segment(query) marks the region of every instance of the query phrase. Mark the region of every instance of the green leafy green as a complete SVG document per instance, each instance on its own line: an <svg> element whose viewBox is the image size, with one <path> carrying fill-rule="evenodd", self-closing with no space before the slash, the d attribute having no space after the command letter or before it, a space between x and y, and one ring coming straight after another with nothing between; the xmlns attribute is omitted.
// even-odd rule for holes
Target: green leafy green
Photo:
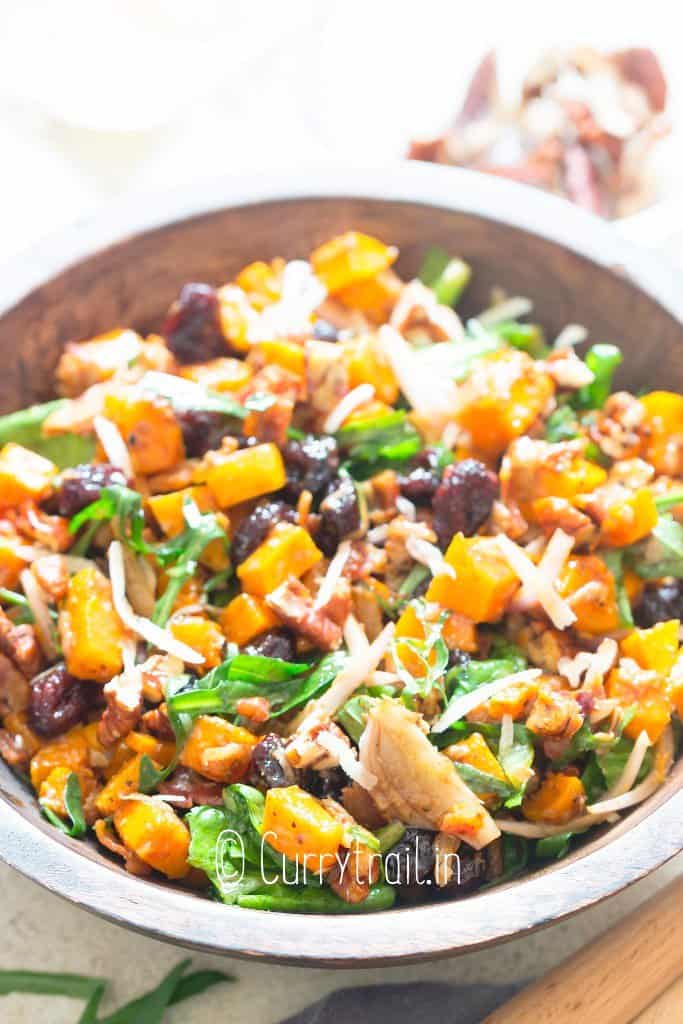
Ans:
<svg viewBox="0 0 683 1024"><path fill-rule="evenodd" d="M450 261L451 257L447 251L440 247L435 246L427 248L423 260L417 275L419 280L430 288L444 271Z"/></svg>
<svg viewBox="0 0 683 1024"><path fill-rule="evenodd" d="M97 500L84 508L70 520L69 529L71 533L75 533L86 523L95 523L116 521L120 540L137 553L146 554L151 549L142 536L145 523L141 494L123 485L112 485L102 489L100 496Z"/></svg>
<svg viewBox="0 0 683 1024"><path fill-rule="evenodd" d="M70 820L69 826L53 811L41 801L41 810L50 823L64 834L73 838L81 838L87 833L87 825L83 814L81 789L78 775L73 771L68 776L64 791L64 805Z"/></svg>
<svg viewBox="0 0 683 1024"><path fill-rule="evenodd" d="M603 553L603 559L615 581L615 585L617 604L620 616L620 628L633 627L634 623L631 606L624 582L624 549L613 549Z"/></svg>
<svg viewBox="0 0 683 1024"><path fill-rule="evenodd" d="M600 744L600 742L593 733L588 722L584 721L579 729L572 738L567 748L560 758L556 759L553 763L556 767L562 767L578 759L581 755L596 749Z"/></svg>
<svg viewBox="0 0 683 1024"><path fill-rule="evenodd" d="M454 762L454 768L471 790L477 794L492 793L504 799L511 797L515 794L515 787L508 782L504 781L489 773L480 770L468 764L460 762Z"/></svg>
<svg viewBox="0 0 683 1024"><path fill-rule="evenodd" d="M337 441L347 460L346 467L353 478L359 480L365 479L383 469L400 467L421 450L423 444L421 436L408 419L406 411L399 409L374 418L353 423L341 428L336 435Z"/></svg>
<svg viewBox="0 0 683 1024"><path fill-rule="evenodd" d="M571 831L552 836L548 836L536 841L534 854L537 859L560 859L568 853L570 846L570 841L573 835Z"/></svg>
<svg viewBox="0 0 683 1024"><path fill-rule="evenodd" d="M431 622L426 619L424 601L418 599L411 603L424 631L424 640L402 636L393 640L391 649L396 671L403 684L403 695L412 696L426 696L436 687L443 691L443 678L448 662L449 652L442 636L442 621ZM421 671L417 677L413 673L415 663L419 664ZM410 670L407 666L406 657L410 651Z"/></svg>
<svg viewBox="0 0 683 1024"><path fill-rule="evenodd" d="M630 566L642 579L656 579L667 576L683 578L683 526L670 515L660 515L658 522L653 529L650 537L628 549L625 556Z"/></svg>
<svg viewBox="0 0 683 1024"><path fill-rule="evenodd" d="M209 543L216 540L223 540L227 548L227 536L214 513L201 514L194 503L187 501L184 510L188 524L186 529L176 537L170 539L155 549L157 560L165 568L169 581L161 597L157 600L152 620L159 626L165 626L179 593L186 582L195 574L200 556Z"/></svg>
<svg viewBox="0 0 683 1024"><path fill-rule="evenodd" d="M329 889L310 886L301 889L288 885L271 886L267 891L238 897L236 901L238 906L251 909L292 913L345 914L377 912L390 909L395 901L395 888L385 882L378 882L372 886L366 899L359 903L347 903Z"/></svg>
<svg viewBox="0 0 683 1024"><path fill-rule="evenodd" d="M393 821L379 828L375 834L379 843L379 849L382 854L386 853L394 847L403 837L407 827L398 821Z"/></svg>
<svg viewBox="0 0 683 1024"><path fill-rule="evenodd" d="M175 757L166 768L161 769L157 769L153 762L147 754L143 754L140 762L138 791L145 794L153 792L158 787L159 783L166 779L170 774L176 765Z"/></svg>
<svg viewBox="0 0 683 1024"><path fill-rule="evenodd" d="M623 772L634 745L633 741L623 737L613 744L606 750L602 750L596 754L596 760L605 782L605 788L609 789L619 779ZM653 760L652 748L647 750L635 783L640 783L648 775L652 768Z"/></svg>
<svg viewBox="0 0 683 1024"><path fill-rule="evenodd" d="M506 834L502 835L503 871L501 875L484 885L480 889L488 889L505 883L518 876L526 867L530 858L530 842L524 838Z"/></svg>
<svg viewBox="0 0 683 1024"><path fill-rule="evenodd" d="M545 431L545 440L551 443L556 443L577 438L580 433L580 427L574 409L569 405L560 405L551 413L546 422Z"/></svg>
<svg viewBox="0 0 683 1024"><path fill-rule="evenodd" d="M401 584L398 589L399 596L403 598L410 598L414 592L424 581L430 575L429 570L426 566L417 563L410 571Z"/></svg>
<svg viewBox="0 0 683 1024"><path fill-rule="evenodd" d="M575 408L582 409L601 409L611 392L614 373L623 360L623 356L620 350L615 345L598 343L592 346L588 351L585 357L586 366L594 373L594 381L577 391L572 401Z"/></svg>
<svg viewBox="0 0 683 1024"><path fill-rule="evenodd" d="M586 799L589 804L596 802L601 795L605 792L605 786L604 777L597 760L595 752L592 752L588 755L581 779L586 795Z"/></svg>
<svg viewBox="0 0 683 1024"><path fill-rule="evenodd" d="M66 403L65 398L34 406L0 417L0 447L9 442L19 444L49 459L61 469L92 461L95 454L95 443L93 437L68 433L47 437L43 433L43 425L48 416Z"/></svg>
<svg viewBox="0 0 683 1024"><path fill-rule="evenodd" d="M654 499L656 508L659 513L665 513L669 511L673 508L683 503L683 492L674 492L658 495Z"/></svg>
<svg viewBox="0 0 683 1024"><path fill-rule="evenodd" d="M515 321L506 321L490 326L489 331L499 337L508 345L526 352L534 358L539 359L543 358L548 354L549 350L546 344L542 328L537 324L526 324Z"/></svg>

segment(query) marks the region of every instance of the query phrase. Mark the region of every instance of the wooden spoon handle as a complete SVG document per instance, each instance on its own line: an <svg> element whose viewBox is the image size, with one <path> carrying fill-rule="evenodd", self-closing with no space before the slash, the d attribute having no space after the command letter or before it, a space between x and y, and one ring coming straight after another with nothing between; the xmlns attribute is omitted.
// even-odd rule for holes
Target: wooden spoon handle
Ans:
<svg viewBox="0 0 683 1024"><path fill-rule="evenodd" d="M628 1024L683 973L683 877L676 880L597 939L487 1017L483 1024L572 1024L581 1021L593 1021L597 1024Z"/></svg>

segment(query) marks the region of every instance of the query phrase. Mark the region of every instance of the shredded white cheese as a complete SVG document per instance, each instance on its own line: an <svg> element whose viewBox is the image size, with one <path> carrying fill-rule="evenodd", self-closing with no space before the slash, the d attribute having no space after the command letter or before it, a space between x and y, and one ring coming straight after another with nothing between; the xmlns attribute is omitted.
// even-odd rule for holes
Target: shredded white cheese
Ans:
<svg viewBox="0 0 683 1024"><path fill-rule="evenodd" d="M512 746L514 741L514 724L512 716L509 714L502 715L498 752L498 759L502 761Z"/></svg>
<svg viewBox="0 0 683 1024"><path fill-rule="evenodd" d="M201 664L204 660L203 656L192 648L176 639L171 632L158 626L148 619L135 613L127 599L122 544L118 541L113 541L108 550L108 560L113 602L115 609L125 626L157 648L177 657L187 664Z"/></svg>
<svg viewBox="0 0 683 1024"><path fill-rule="evenodd" d="M417 510L415 504L404 496L399 495L395 502L397 511L407 519L413 522L417 520Z"/></svg>
<svg viewBox="0 0 683 1024"><path fill-rule="evenodd" d="M527 595L537 601L546 612L556 628L562 630L568 627L576 620L576 616L568 604L555 590L552 578L533 563L519 546L504 534L499 534L496 538L502 553L513 571L519 578Z"/></svg>
<svg viewBox="0 0 683 1024"><path fill-rule="evenodd" d="M658 789L663 781L657 769L653 770L642 783L629 791L615 797L607 798L587 807L587 810L591 816L605 816L625 809L642 802Z"/></svg>
<svg viewBox="0 0 683 1024"><path fill-rule="evenodd" d="M560 529L556 529L547 544L536 570L545 577L551 586L559 576L573 548L574 541L572 537ZM519 610L527 610L536 603L537 599L530 587L524 585L515 599L515 608ZM523 552L528 556L528 549Z"/></svg>
<svg viewBox="0 0 683 1024"><path fill-rule="evenodd" d="M389 623L368 647L353 654L327 691L315 703L314 712L317 720L333 717L341 706L352 696L354 692L378 666L385 654L393 637L395 627L394 623Z"/></svg>
<svg viewBox="0 0 683 1024"><path fill-rule="evenodd" d="M630 753L621 775L607 792L604 799L606 801L628 792L634 786L646 754L651 742L647 732L643 729L636 740Z"/></svg>
<svg viewBox="0 0 683 1024"><path fill-rule="evenodd" d="M556 338L553 344L553 349L571 348L585 341L588 336L588 331L583 325L575 324L569 324L562 329Z"/></svg>
<svg viewBox="0 0 683 1024"><path fill-rule="evenodd" d="M594 653L586 651L580 651L573 658L563 657L558 660L558 672L567 679L571 687L577 689L582 683L589 687L600 682L613 666L618 654L618 646L615 640L611 638L605 638Z"/></svg>
<svg viewBox="0 0 683 1024"><path fill-rule="evenodd" d="M355 409L371 401L375 395L375 389L370 383L363 383L354 388L344 396L328 415L323 424L323 431L329 434L336 433Z"/></svg>
<svg viewBox="0 0 683 1024"><path fill-rule="evenodd" d="M540 669L528 669L502 678L481 686L472 691L450 702L442 715L432 727L432 732L437 733L443 732L451 725L462 718L473 709L485 703L500 692L516 684L531 681L539 677L542 673Z"/></svg>
<svg viewBox="0 0 683 1024"><path fill-rule="evenodd" d="M128 449L116 425L110 420L102 416L95 416L93 423L94 430L110 463L122 471L129 479L134 477L133 467Z"/></svg>
<svg viewBox="0 0 683 1024"><path fill-rule="evenodd" d="M406 540L406 550L415 561L427 567L432 576L449 576L455 579L456 573L453 567L447 562L439 548L425 540L413 534L409 534Z"/></svg>
<svg viewBox="0 0 683 1024"><path fill-rule="evenodd" d="M29 569L23 569L20 574L19 579L34 619L34 626L37 637L44 654L49 661L54 661L57 657L57 649L53 635L53 627L47 602L44 592Z"/></svg>
<svg viewBox="0 0 683 1024"><path fill-rule="evenodd" d="M314 602L313 607L316 610L325 606L332 597L336 587L343 574L345 565L351 552L351 542L345 539L340 544L328 567L326 574L322 581Z"/></svg>
<svg viewBox="0 0 683 1024"><path fill-rule="evenodd" d="M381 347L389 362L403 393L415 411L432 424L440 437L446 422L454 418L459 406L458 393L455 384L446 376L435 372L416 356L415 352L398 331L389 325L384 325L380 328L378 337Z"/></svg>
<svg viewBox="0 0 683 1024"><path fill-rule="evenodd" d="M188 802L186 797L178 794L146 794L137 792L133 792L120 797L121 800L138 801L146 804L150 806L157 806L162 803L184 805Z"/></svg>
<svg viewBox="0 0 683 1024"><path fill-rule="evenodd" d="M554 825L522 821L514 819L499 818L493 819L501 832L530 839L539 839L559 835L568 832L581 832L599 823L595 815L585 814L561 825Z"/></svg>
<svg viewBox="0 0 683 1024"><path fill-rule="evenodd" d="M133 711L139 706L142 696L142 675L140 671L133 667L112 678L104 687L103 692L106 696L113 696L117 704L126 710Z"/></svg>
<svg viewBox="0 0 683 1024"><path fill-rule="evenodd" d="M483 327L490 327L509 320L515 320L527 315L533 310L533 302L524 296L511 297L488 308L480 314L476 318Z"/></svg>
<svg viewBox="0 0 683 1024"><path fill-rule="evenodd" d="M330 731L321 731L315 736L315 741L319 746L333 757L336 762L350 778L366 789L370 789L377 784L377 777L365 767L359 763L356 751L352 748L339 736Z"/></svg>

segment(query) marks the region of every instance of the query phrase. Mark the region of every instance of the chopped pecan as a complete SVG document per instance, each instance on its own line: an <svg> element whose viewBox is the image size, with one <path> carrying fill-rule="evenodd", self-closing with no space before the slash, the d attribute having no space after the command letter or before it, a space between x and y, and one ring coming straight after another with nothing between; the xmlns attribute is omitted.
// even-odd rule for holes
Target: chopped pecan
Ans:
<svg viewBox="0 0 683 1024"><path fill-rule="evenodd" d="M645 434L645 408L639 400L627 392L616 392L608 397L603 408L589 429L590 437L608 457L618 460L630 458L638 454Z"/></svg>
<svg viewBox="0 0 683 1024"><path fill-rule="evenodd" d="M255 437L260 442L271 442L281 447L288 442L288 430L291 423L294 406L294 402L290 398L276 398L266 409L250 413L250 435Z"/></svg>
<svg viewBox="0 0 683 1024"><path fill-rule="evenodd" d="M29 682L16 666L13 661L4 654L0 652L0 716L12 712L18 712L26 710L29 706L30 692Z"/></svg>
<svg viewBox="0 0 683 1024"><path fill-rule="evenodd" d="M145 700L151 703L158 703L163 699L169 679L179 676L184 672L184 666L182 661L174 656L165 654L151 656L138 667L142 678L142 690Z"/></svg>
<svg viewBox="0 0 683 1024"><path fill-rule="evenodd" d="M175 739L175 734L169 720L165 702L158 707L145 712L141 719L142 724L145 730L156 738L162 741L171 741Z"/></svg>
<svg viewBox="0 0 683 1024"><path fill-rule="evenodd" d="M187 767L180 766L173 772L169 778L159 783L157 789L159 793L184 798L184 802L174 801L174 805L179 808L188 809L195 805L222 806L222 784L208 780Z"/></svg>
<svg viewBox="0 0 683 1024"><path fill-rule="evenodd" d="M141 672L139 668L133 668L115 677L106 684L103 691L107 705L98 724L97 737L102 746L107 747L113 746L116 742L130 733L140 720L143 705Z"/></svg>
<svg viewBox="0 0 683 1024"><path fill-rule="evenodd" d="M521 647L531 664L542 669L547 672L556 672L559 660L564 657L571 658L578 652L578 646L565 632L557 631L542 621L527 621L518 629L512 628L512 636L515 642Z"/></svg>
<svg viewBox="0 0 683 1024"><path fill-rule="evenodd" d="M547 373L553 378L560 388L575 390L588 385L594 380L594 374L576 354L572 347L558 348L550 354L543 364Z"/></svg>
<svg viewBox="0 0 683 1024"><path fill-rule="evenodd" d="M558 529L571 536L575 539L575 548L592 545L597 540L597 530L590 517L571 504L566 498L547 497L535 500L534 515L537 523L548 538Z"/></svg>
<svg viewBox="0 0 683 1024"><path fill-rule="evenodd" d="M560 692L545 682L539 689L526 723L527 728L544 741L544 750L547 756L555 758L562 754L575 734L583 725L584 716L574 694Z"/></svg>
<svg viewBox="0 0 683 1024"><path fill-rule="evenodd" d="M0 756L12 767L24 769L28 766L31 756L30 752L26 747L23 738L20 734L12 734L5 729L0 729Z"/></svg>
<svg viewBox="0 0 683 1024"><path fill-rule="evenodd" d="M528 525L516 503L509 498L504 502L496 499L493 503L490 524L493 534L503 534L516 541L523 537L528 529Z"/></svg>
<svg viewBox="0 0 683 1024"><path fill-rule="evenodd" d="M306 343L307 392L316 423L322 424L327 415L334 409L349 390L349 382L343 347L335 343L312 340Z"/></svg>
<svg viewBox="0 0 683 1024"><path fill-rule="evenodd" d="M236 701L235 709L238 714L256 724L261 724L267 721L270 716L270 702L264 697L256 696L248 698L242 698Z"/></svg>
<svg viewBox="0 0 683 1024"><path fill-rule="evenodd" d="M61 552L67 550L73 542L73 535L69 532L68 521L65 517L50 515L44 512L32 501L27 501L22 504L17 511L16 520L19 531L30 539L38 542L54 552Z"/></svg>
<svg viewBox="0 0 683 1024"><path fill-rule="evenodd" d="M0 609L0 651L10 658L23 675L29 678L33 677L40 669L42 665L42 654L33 625L27 624L14 625L6 614Z"/></svg>
<svg viewBox="0 0 683 1024"><path fill-rule="evenodd" d="M266 598L268 605L275 611L285 624L310 641L322 650L330 651L339 648L342 638L342 631L338 621L341 603L346 609L347 613L350 606L350 589L348 580L340 579L332 597L323 607L316 607L310 592L300 581L292 577L282 584Z"/></svg>
<svg viewBox="0 0 683 1024"><path fill-rule="evenodd" d="M344 575L353 581L361 580L373 575L381 574L385 571L387 558L384 550L366 541L353 539L350 543L350 550L343 571Z"/></svg>
<svg viewBox="0 0 683 1024"><path fill-rule="evenodd" d="M390 325L404 336L416 331L424 333L433 341L457 340L463 336L462 324L454 310L437 302L433 291L417 280L413 280L403 288L390 318Z"/></svg>
<svg viewBox="0 0 683 1024"><path fill-rule="evenodd" d="M362 787L357 782L353 782L342 790L341 799L346 810L364 827L375 831L387 822L367 790Z"/></svg>

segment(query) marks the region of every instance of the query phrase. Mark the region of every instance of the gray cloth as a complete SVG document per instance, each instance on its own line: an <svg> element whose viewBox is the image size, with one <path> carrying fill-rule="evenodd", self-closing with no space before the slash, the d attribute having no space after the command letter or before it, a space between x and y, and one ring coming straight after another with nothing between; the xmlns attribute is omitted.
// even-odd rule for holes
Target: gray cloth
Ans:
<svg viewBox="0 0 683 1024"><path fill-rule="evenodd" d="M519 986L509 985L454 986L444 983L426 983L380 985L340 989L295 1015L286 1019L282 1024L362 1024L367 1020L376 1024L448 1024L478 1024L493 1010L516 992Z"/></svg>

